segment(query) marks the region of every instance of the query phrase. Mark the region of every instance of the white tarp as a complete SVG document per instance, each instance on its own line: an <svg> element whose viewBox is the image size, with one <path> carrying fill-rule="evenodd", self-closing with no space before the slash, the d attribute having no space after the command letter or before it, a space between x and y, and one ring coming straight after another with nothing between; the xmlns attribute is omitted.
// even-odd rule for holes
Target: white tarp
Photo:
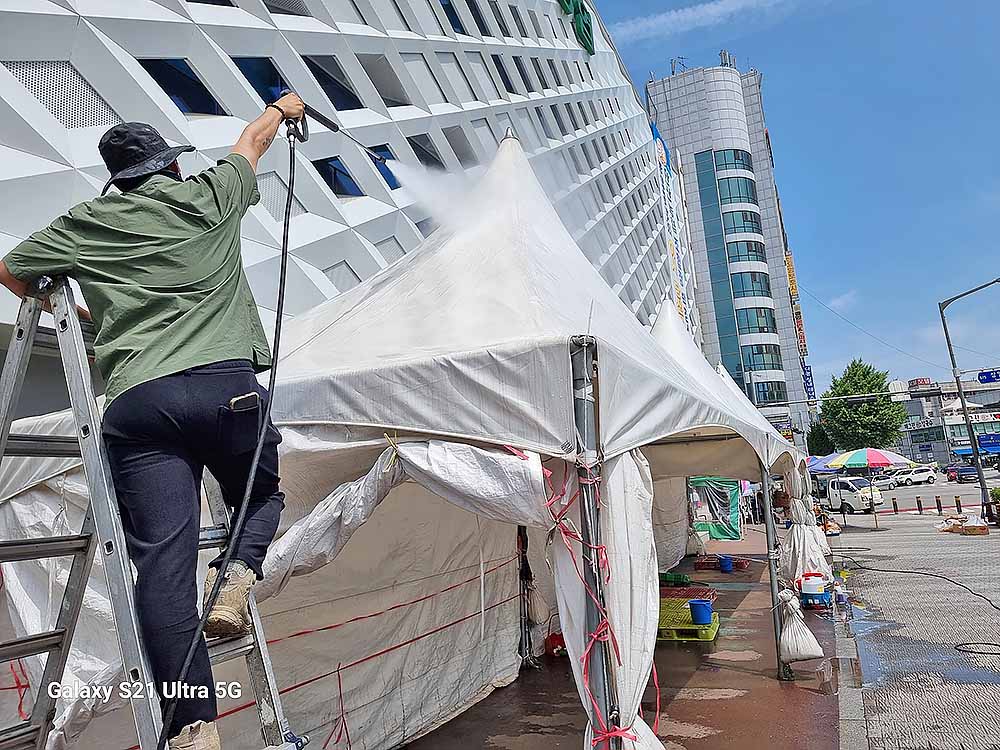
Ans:
<svg viewBox="0 0 1000 750"><path fill-rule="evenodd" d="M281 456L286 508L261 594L279 592L262 605L287 714L296 728L339 750L345 714L354 746L386 750L424 733L516 675L519 628L514 524L548 530L539 456L569 468L576 459L569 350L572 336L595 336L600 378L600 423L604 463L602 527L608 550L607 616L616 635L620 665L616 665L623 721L640 739L623 743L627 750L660 747L635 714L651 665L656 613L656 557L651 518L652 493L668 478L699 474L746 475L758 462L794 465L801 458L716 380L710 381L686 358L654 341L581 253L549 204L516 140L506 139L495 162L457 210L462 220L435 233L423 247L363 284L287 324L273 415L284 437ZM87 498L79 470L68 460L9 459L0 469L0 538L25 538L77 527ZM51 625L63 569L40 562L5 567L4 590L16 633L37 632ZM90 625L81 624L69 673L86 682L115 667L103 575L93 575L86 603ZM586 593L570 562L575 543L556 530L552 554L560 616L575 667L588 639L582 619ZM74 747L127 748L131 743L128 713L120 710L91 723ZM259 740L252 714L239 700L224 700L222 729L228 748L254 747ZM14 431L73 434L67 414L24 420ZM217 670L219 680L239 676L231 663ZM384 452L392 441L400 445L395 464ZM675 511L675 486L660 508ZM576 492L575 471L568 470L568 498Z"/></svg>
<svg viewBox="0 0 1000 750"><path fill-rule="evenodd" d="M812 508L811 498L792 497L790 503L792 524L783 539L780 551L779 572L782 580L793 587L802 575L809 572L822 574L827 583L834 581L831 567L825 556L830 551L823 530L818 526Z"/></svg>

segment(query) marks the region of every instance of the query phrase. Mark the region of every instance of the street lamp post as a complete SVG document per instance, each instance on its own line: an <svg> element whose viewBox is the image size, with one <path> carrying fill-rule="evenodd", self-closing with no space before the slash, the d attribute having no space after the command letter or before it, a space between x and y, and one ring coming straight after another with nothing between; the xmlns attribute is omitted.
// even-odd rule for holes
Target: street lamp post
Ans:
<svg viewBox="0 0 1000 750"><path fill-rule="evenodd" d="M999 277L940 302L939 309L942 325L964 418L968 433L975 466L977 470L981 492L982 514L992 518L993 514L989 501L989 493L983 469L978 443L969 413L965 393L961 379L962 372L957 365L956 357L950 336L945 313L946 308L953 302L1000 282Z"/></svg>

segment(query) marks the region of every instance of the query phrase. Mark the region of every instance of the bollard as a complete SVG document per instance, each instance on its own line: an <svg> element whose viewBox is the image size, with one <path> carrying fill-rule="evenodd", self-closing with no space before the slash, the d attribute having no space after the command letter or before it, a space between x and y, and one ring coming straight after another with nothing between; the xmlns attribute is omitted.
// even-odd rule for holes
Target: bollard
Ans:
<svg viewBox="0 0 1000 750"><path fill-rule="evenodd" d="M938 516L943 515L943 512L941 496L935 495L935 500Z"/></svg>
<svg viewBox="0 0 1000 750"><path fill-rule="evenodd" d="M898 506L897 499L896 497L892 497L892 502L893 510L894 514L899 514L899 510Z"/></svg>
<svg viewBox="0 0 1000 750"><path fill-rule="evenodd" d="M916 502L918 513L919 514L923 514L923 512L922 501L921 496L916 496Z"/></svg>
<svg viewBox="0 0 1000 750"><path fill-rule="evenodd" d="M956 513L960 514L963 512L962 509L961 498L959 495L955 495L954 497L956 509Z"/></svg>

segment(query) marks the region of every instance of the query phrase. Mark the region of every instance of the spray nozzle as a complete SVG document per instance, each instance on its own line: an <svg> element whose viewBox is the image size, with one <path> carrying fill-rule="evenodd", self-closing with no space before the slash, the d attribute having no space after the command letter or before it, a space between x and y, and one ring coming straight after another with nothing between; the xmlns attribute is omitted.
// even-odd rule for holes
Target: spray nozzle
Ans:
<svg viewBox="0 0 1000 750"><path fill-rule="evenodd" d="M304 102L304 115L302 119L304 136L306 137L299 140L308 140L308 129L305 125L306 115L314 119L332 132L339 133L360 147L374 160L381 163L386 163L386 159L356 138L334 121L312 107L308 104ZM287 89L282 91L282 95L293 92Z"/></svg>

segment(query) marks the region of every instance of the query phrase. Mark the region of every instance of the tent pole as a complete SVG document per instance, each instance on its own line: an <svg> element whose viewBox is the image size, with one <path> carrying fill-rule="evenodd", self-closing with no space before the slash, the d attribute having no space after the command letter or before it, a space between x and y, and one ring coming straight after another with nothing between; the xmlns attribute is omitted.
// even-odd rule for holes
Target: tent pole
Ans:
<svg viewBox="0 0 1000 750"><path fill-rule="evenodd" d="M776 659L778 667L777 678L782 681L794 680L794 675L789 665L781 660L780 653L780 643L782 624L778 606L779 602L778 596L779 588L777 565L778 546L773 514L773 508L771 494L771 478L769 469L761 461L761 474L764 503L765 524L768 553L768 566L776 655Z"/></svg>
<svg viewBox="0 0 1000 750"><path fill-rule="evenodd" d="M571 355L574 401L574 413L577 436L577 468L580 491L580 510L584 581L600 604L600 610L589 595L585 596L586 614L586 628L588 635L596 632L603 619L601 610L605 610L604 583L597 558L592 551L601 544L598 487L589 480L601 475L602 462L599 447L599 397L596 340L589 336L576 336L571 339ZM591 723L595 730L603 725L611 729L619 726L620 717L612 658L607 642L598 640L591 647L588 668L590 687L596 706L587 706L588 713L598 710L604 713L600 717L591 715ZM618 750L621 746L621 738L612 738L609 744L595 750Z"/></svg>
<svg viewBox="0 0 1000 750"><path fill-rule="evenodd" d="M530 606L529 601L531 584L533 583L533 577L528 558L528 538L526 526L520 525L517 528L517 546L519 557L519 582L520 604L521 642L520 654L522 658L522 667L539 668L539 663L533 653L531 636Z"/></svg>

